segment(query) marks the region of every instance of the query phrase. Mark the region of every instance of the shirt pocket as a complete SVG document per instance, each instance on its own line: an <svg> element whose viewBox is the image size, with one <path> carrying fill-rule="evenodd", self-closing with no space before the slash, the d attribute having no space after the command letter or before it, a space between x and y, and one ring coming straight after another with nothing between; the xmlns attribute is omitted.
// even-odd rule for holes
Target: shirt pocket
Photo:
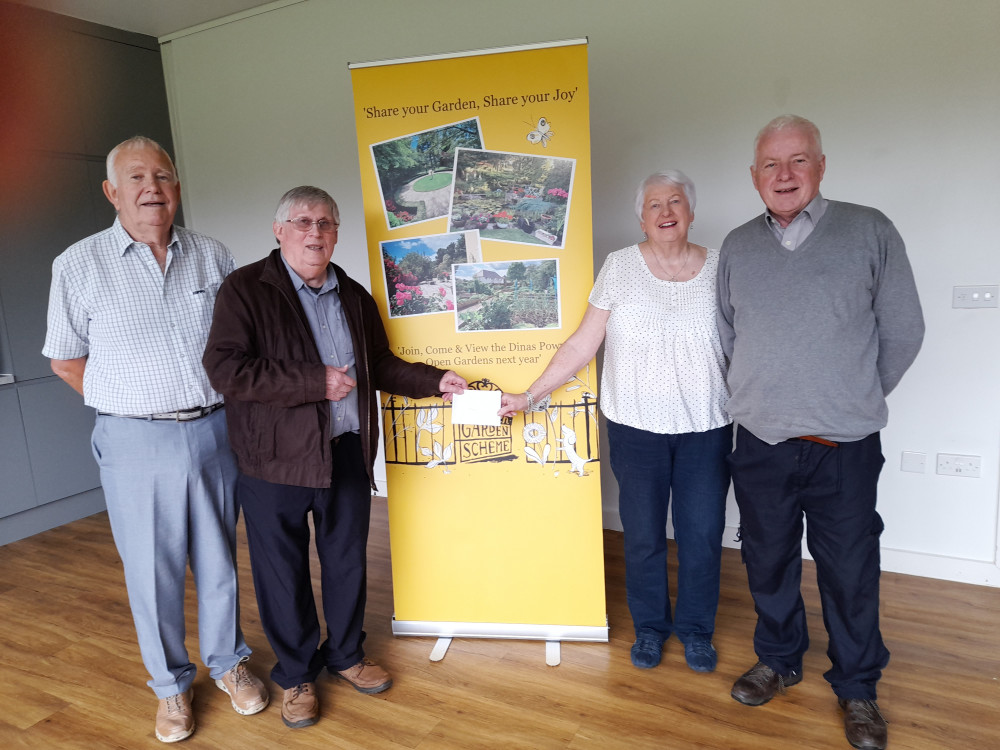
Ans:
<svg viewBox="0 0 1000 750"><path fill-rule="evenodd" d="M212 322L216 297L222 282L213 281L202 285L196 285L189 293L189 307L192 319L197 321L197 330L203 331L207 334Z"/></svg>

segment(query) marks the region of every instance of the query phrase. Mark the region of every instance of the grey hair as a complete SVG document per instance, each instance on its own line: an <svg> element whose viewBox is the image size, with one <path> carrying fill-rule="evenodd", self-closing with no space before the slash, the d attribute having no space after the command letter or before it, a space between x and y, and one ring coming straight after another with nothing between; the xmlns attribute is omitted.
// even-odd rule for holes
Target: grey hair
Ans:
<svg viewBox="0 0 1000 750"><path fill-rule="evenodd" d="M311 186L300 186L287 191L281 198L275 212L274 221L280 224L288 219L292 208L299 205L306 206L312 206L318 204L325 204L330 211L335 224L340 224L339 209L334 199L325 191L319 188Z"/></svg>
<svg viewBox="0 0 1000 750"><path fill-rule="evenodd" d="M776 132L787 129L798 129L811 138L819 154L823 154L820 131L814 123L803 117L790 114L786 114L777 117L772 120L759 131L754 140L754 161L756 161L758 145L762 139Z"/></svg>
<svg viewBox="0 0 1000 750"><path fill-rule="evenodd" d="M177 171L168 153L158 142L145 136L137 135L126 140L114 147L108 155L106 161L106 170L107 178L113 187L118 187L115 161L122 151L136 149L151 149L163 155L170 167L175 184L178 180Z"/></svg>
<svg viewBox="0 0 1000 750"><path fill-rule="evenodd" d="M638 186L635 197L635 212L638 219L642 222L642 212L645 200L645 192L654 185L674 185L682 189L688 201L690 209L694 211L696 203L696 190L693 181L681 171L671 169L654 173L642 180Z"/></svg>

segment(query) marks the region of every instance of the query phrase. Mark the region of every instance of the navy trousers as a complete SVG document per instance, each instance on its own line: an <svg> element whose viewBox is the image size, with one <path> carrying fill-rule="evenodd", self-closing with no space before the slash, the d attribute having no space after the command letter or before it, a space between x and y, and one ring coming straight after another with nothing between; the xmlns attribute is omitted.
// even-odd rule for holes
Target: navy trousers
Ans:
<svg viewBox="0 0 1000 750"><path fill-rule="evenodd" d="M333 448L332 487L312 488L272 483L240 474L236 492L245 517L252 570L262 627L278 660L270 677L285 690L305 682L314 682L324 667L336 672L349 668L363 658L363 623L366 600L366 549L370 523L371 491L358 434L348 433L338 439ZM310 573L310 514L315 531L320 570L323 613L326 625L326 640L320 646L320 627Z"/></svg>
<svg viewBox="0 0 1000 750"><path fill-rule="evenodd" d="M879 630L880 535L884 527L876 508L876 485L883 462L879 433L834 447L795 438L772 446L740 426L734 452L729 458L734 488L741 515L742 552L758 617L754 640L755 650L760 660L782 675L801 670L802 658L809 644L805 612L801 594L801 542L805 517L808 549L815 560L824 621L829 639L828 654L833 667L824 675L839 698L876 699L876 684L890 657Z"/></svg>

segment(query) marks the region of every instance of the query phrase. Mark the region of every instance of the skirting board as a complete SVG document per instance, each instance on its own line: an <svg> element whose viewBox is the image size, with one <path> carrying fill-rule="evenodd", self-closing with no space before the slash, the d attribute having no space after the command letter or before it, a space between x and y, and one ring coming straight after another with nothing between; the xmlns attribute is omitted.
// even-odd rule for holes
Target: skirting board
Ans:
<svg viewBox="0 0 1000 750"><path fill-rule="evenodd" d="M970 560L883 548L881 550L881 567L883 571L969 584L1000 587L1000 566L994 562Z"/></svg>
<svg viewBox="0 0 1000 750"><path fill-rule="evenodd" d="M929 553L895 549L882 546L881 551L881 569L884 571L948 581L1000 588L1000 553L995 561L966 559L945 556ZM738 527L726 525L723 536L722 547L739 549L741 544L737 541ZM605 529L622 531L621 523L616 510L610 511L605 509L603 513L603 524ZM804 559L811 559L803 537L802 549ZM672 530L667 534L672 538Z"/></svg>
<svg viewBox="0 0 1000 750"><path fill-rule="evenodd" d="M31 508L0 520L0 546L10 543L106 510L104 494L102 488L98 487L78 494Z"/></svg>
<svg viewBox="0 0 1000 750"><path fill-rule="evenodd" d="M536 624L419 621L402 621L392 617L392 631L394 636L417 636L447 638L504 638L508 639L607 642L609 638L609 626L583 626Z"/></svg>

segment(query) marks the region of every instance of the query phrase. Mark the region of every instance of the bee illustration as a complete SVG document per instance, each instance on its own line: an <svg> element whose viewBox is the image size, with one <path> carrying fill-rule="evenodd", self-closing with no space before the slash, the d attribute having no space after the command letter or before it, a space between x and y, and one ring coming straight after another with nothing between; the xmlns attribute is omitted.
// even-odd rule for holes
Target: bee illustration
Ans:
<svg viewBox="0 0 1000 750"><path fill-rule="evenodd" d="M534 145L541 143L543 147L547 147L547 142L555 134L551 131L549 121L544 117L540 117L537 123L537 127L529 132L525 137L529 142Z"/></svg>

